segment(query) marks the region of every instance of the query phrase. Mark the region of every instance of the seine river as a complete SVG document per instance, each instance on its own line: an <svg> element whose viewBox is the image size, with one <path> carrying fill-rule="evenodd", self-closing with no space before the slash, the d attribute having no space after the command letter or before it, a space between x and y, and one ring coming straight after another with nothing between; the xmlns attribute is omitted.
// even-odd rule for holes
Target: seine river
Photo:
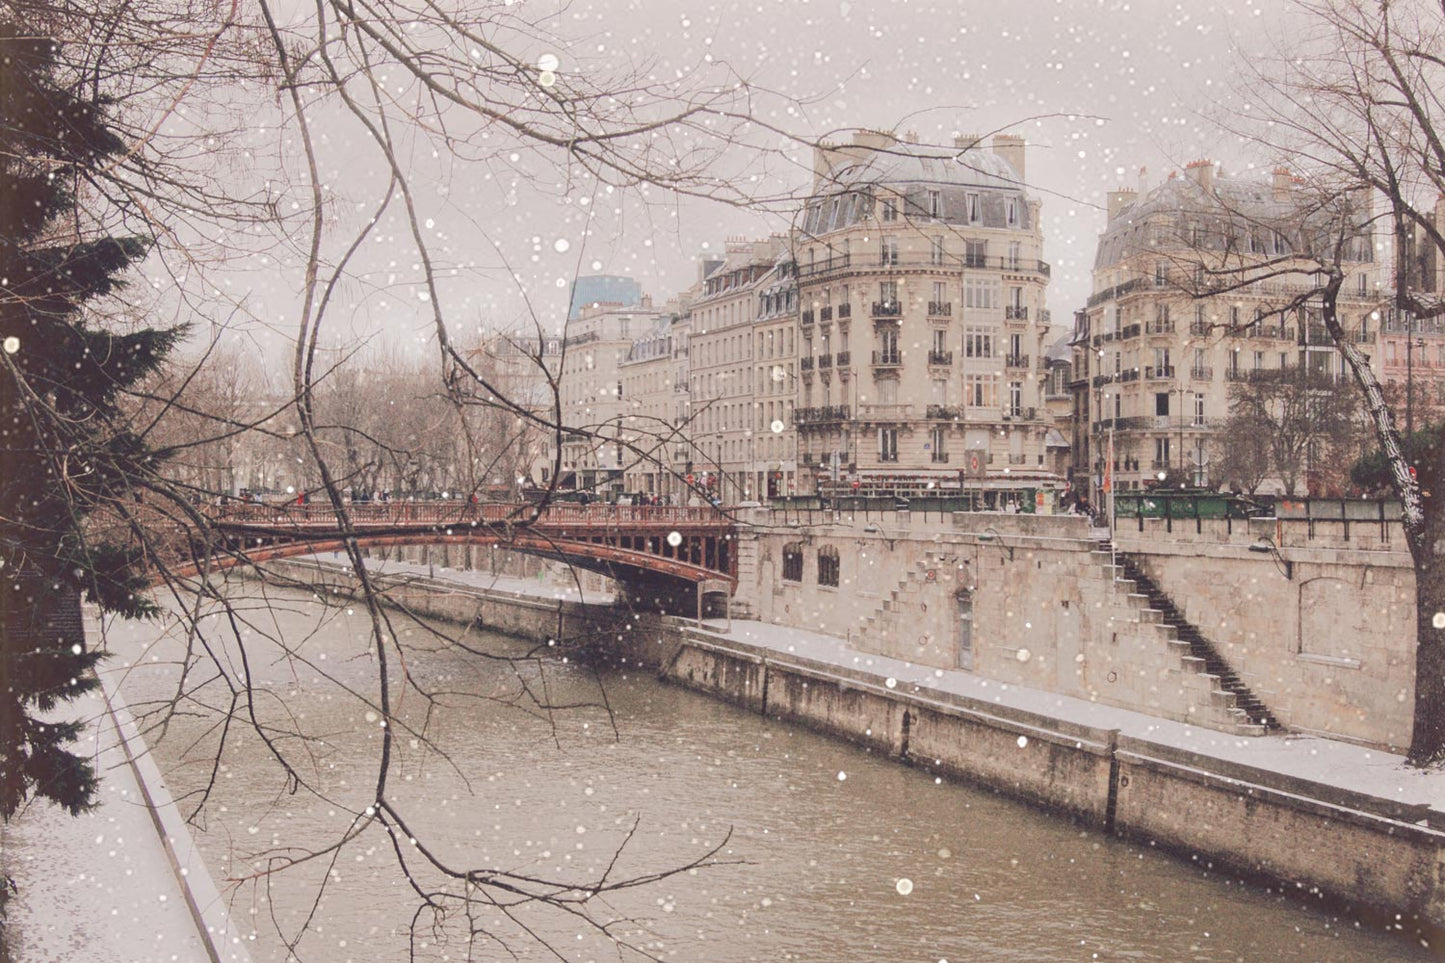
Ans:
<svg viewBox="0 0 1445 963"><path fill-rule="evenodd" d="M826 738L657 682L650 673L595 672L557 659L521 666L477 653L520 655L520 642L473 633L452 640L394 613L392 630L406 645L405 681L394 684L402 708L388 788L419 844L459 868L487 867L579 885L604 873L613 880L685 864L719 846L716 863L611 894L593 908L596 919L619 920L612 933L656 958L684 961L1202 961L1361 961L1433 959L1418 942L1164 855ZM254 928L253 959L323 961L508 959L641 960L644 953L619 949L570 913L536 907L479 906L436 923L399 870L398 850L426 889L442 884L405 837L395 840L375 824L330 852L372 798L381 728L372 706L376 675L364 614L298 592L272 592L269 601L239 600L235 622L213 613L201 622L230 674L250 672L257 686L255 712L271 736L271 749L236 715L218 769L212 759L230 694L213 671L198 666L186 675L177 713L150 735L153 750L178 799L214 783L195 835L220 886L232 885L234 922ZM158 642L156 625L113 629L117 661L136 662L123 690L137 713L177 694L182 635L173 621ZM576 708L542 712L527 703L525 690ZM287 783L273 752L293 763L301 783ZM312 851L320 854L280 872L265 873ZM243 647L224 639L232 624L246 642Z"/></svg>

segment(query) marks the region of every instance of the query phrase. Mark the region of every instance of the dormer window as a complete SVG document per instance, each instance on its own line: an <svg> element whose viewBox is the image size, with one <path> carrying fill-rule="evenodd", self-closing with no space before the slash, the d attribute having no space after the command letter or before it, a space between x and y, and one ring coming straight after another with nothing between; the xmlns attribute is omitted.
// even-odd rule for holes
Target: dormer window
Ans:
<svg viewBox="0 0 1445 963"><path fill-rule="evenodd" d="M1018 202L1016 198L1010 198L1006 200L1006 222L1008 226L1014 227L1018 226Z"/></svg>

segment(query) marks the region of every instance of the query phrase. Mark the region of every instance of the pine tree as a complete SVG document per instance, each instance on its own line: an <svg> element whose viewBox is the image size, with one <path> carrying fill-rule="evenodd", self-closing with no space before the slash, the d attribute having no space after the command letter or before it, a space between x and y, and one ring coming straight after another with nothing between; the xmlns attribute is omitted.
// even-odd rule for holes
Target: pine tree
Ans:
<svg viewBox="0 0 1445 963"><path fill-rule="evenodd" d="M39 718L95 686L93 670L102 654L86 643L78 618L82 591L107 610L131 617L150 615L139 551L128 542L107 542L89 522L108 507L131 498L154 477L155 456L119 414L121 393L156 369L182 332L179 328L111 331L96 316L102 298L120 288L122 273L146 254L146 238L100 236L83 204L109 159L126 149L105 121L113 104L62 84L58 45L12 24L0 24L0 817L8 819L30 796L47 799L77 814L93 805L98 781L92 764L69 750L81 724Z"/></svg>

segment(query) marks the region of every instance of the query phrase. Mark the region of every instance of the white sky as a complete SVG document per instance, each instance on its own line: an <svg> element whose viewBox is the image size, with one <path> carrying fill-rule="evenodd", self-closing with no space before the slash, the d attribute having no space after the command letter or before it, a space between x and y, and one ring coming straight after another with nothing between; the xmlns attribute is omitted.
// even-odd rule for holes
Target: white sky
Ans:
<svg viewBox="0 0 1445 963"><path fill-rule="evenodd" d="M552 27L575 39L576 46L557 51L564 73L572 62L646 62L660 78L711 57L724 61L741 75L810 105L763 118L809 137L860 126L916 131L922 141L948 143L956 132L1011 131L1029 140L1027 180L1044 201L1045 258L1054 265L1048 301L1057 324L1067 324L1090 290L1090 270L1107 190L1136 183L1140 165L1156 180L1192 160L1208 156L1235 171L1248 162L1268 170L1274 163L1223 137L1206 117L1229 112L1240 46L1265 47L1284 22L1282 0L1203 0L1188 4L1135 0L1024 0L1009 4L979 0L763 0L705 5L674 0L580 0L571 6L532 2L521 8L529 18L553 13ZM659 302L692 282L698 253L735 235L757 236L787 228L781 218L694 201L677 205L653 192L651 205L624 201L621 217L594 214L591 236L584 233L586 211L512 169L448 163L416 151L417 182L437 198L423 201L441 262L460 268L439 298L453 333L463 337L483 325L511 328L527 315L521 291L548 327L565 318L570 278L577 273L633 274ZM365 340L370 354L419 353L432 339L428 308L413 283L418 274L396 205L356 264L366 278L344 286L322 342L345 347ZM268 352L284 345L299 286L273 260L256 261L229 282L268 323L249 328L247 335ZM328 179L345 201L374 199L380 163L339 130L325 144ZM801 189L807 185L810 157L798 150L793 171L779 170L775 189ZM356 228L366 204L337 205L342 228Z"/></svg>

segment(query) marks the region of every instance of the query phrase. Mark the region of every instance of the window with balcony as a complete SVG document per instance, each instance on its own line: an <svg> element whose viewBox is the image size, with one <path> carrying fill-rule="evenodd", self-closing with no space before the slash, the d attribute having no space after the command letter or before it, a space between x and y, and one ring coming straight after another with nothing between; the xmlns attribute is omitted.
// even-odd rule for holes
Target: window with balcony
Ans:
<svg viewBox="0 0 1445 963"><path fill-rule="evenodd" d="M980 268L986 267L987 249L987 242L982 240L965 240L965 267Z"/></svg>
<svg viewBox="0 0 1445 963"><path fill-rule="evenodd" d="M1151 467L1157 470L1166 470L1171 467L1171 454L1170 439L1166 437L1155 438L1155 452L1154 461Z"/></svg>
<svg viewBox="0 0 1445 963"><path fill-rule="evenodd" d="M880 462L898 462L898 428L889 426L878 428L878 458Z"/></svg>
<svg viewBox="0 0 1445 963"><path fill-rule="evenodd" d="M899 341L896 329L889 327L879 332L879 338L874 363L884 365L897 365L901 363L901 355L899 349Z"/></svg>
<svg viewBox="0 0 1445 963"><path fill-rule="evenodd" d="M832 546L823 546L818 551L818 582L820 586L836 587L840 586L840 562L838 550Z"/></svg>

